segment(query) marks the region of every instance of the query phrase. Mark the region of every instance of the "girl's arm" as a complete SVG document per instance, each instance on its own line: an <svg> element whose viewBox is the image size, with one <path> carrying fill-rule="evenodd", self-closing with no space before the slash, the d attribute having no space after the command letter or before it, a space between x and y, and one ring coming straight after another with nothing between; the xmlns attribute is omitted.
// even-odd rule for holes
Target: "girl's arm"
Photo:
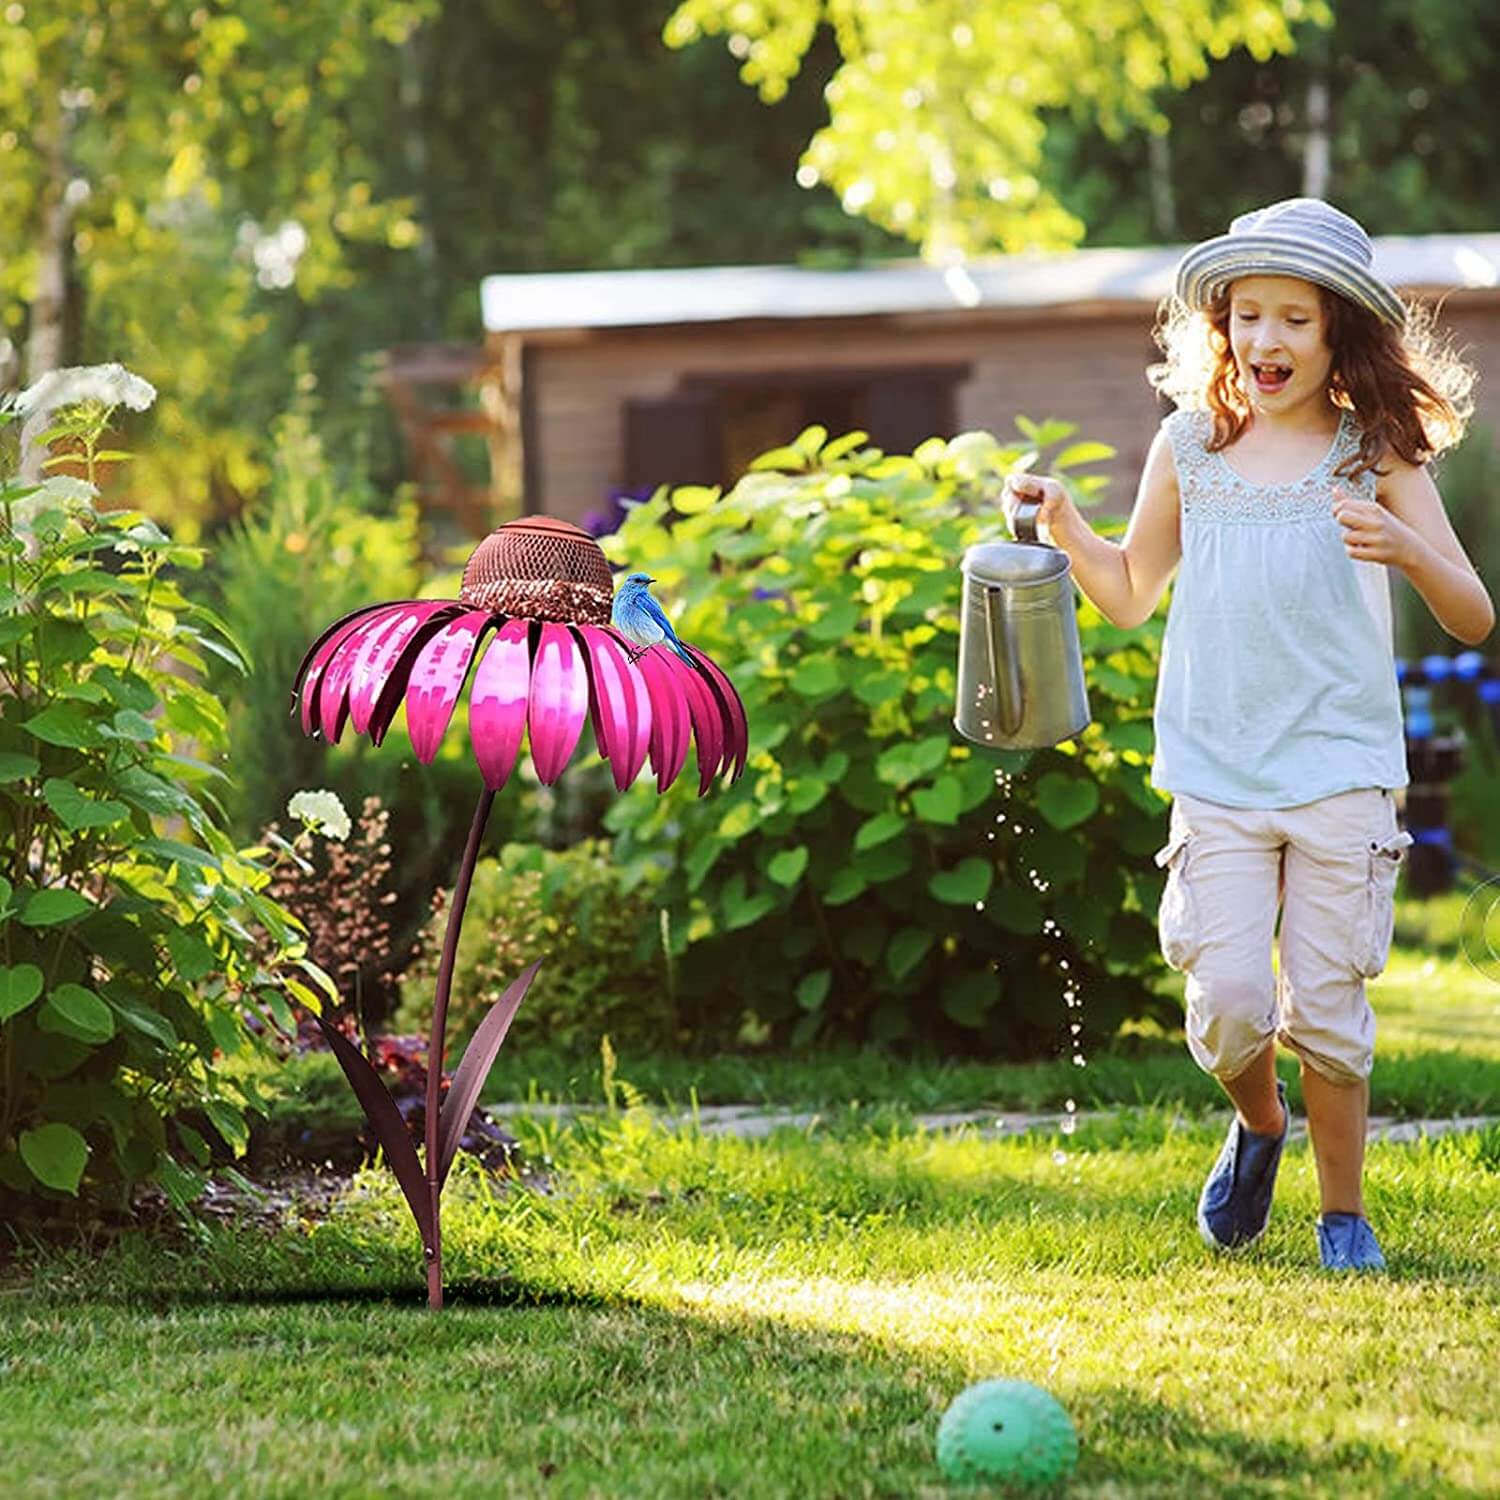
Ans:
<svg viewBox="0 0 1500 1500"><path fill-rule="evenodd" d="M1428 471L1388 455L1391 471L1377 481L1377 504L1352 499L1342 487L1335 487L1335 515L1343 526L1346 550L1355 558L1398 566L1422 597L1436 620L1449 634L1465 644L1478 645L1488 636L1496 621L1493 602L1453 530L1438 491Z"/></svg>
<svg viewBox="0 0 1500 1500"><path fill-rule="evenodd" d="M1180 558L1179 500L1176 474L1168 437L1159 429L1145 463L1125 538L1119 544L1098 536L1057 480L1028 474L1014 474L1008 479L1002 505L1008 521L1019 498L1041 500L1038 522L1053 544L1069 555L1077 585L1111 623L1124 628L1137 627L1151 616Z"/></svg>

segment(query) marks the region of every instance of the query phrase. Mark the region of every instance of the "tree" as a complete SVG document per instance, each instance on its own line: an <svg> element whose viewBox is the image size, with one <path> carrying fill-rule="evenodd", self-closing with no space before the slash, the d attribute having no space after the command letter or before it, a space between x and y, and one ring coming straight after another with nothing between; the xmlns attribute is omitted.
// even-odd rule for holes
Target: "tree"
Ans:
<svg viewBox="0 0 1500 1500"><path fill-rule="evenodd" d="M1417 8L1396 0L1341 0L1330 31L1305 22L1295 30L1296 51L1263 62L1241 52L1224 60L1202 81L1161 101L1169 128L1177 225L1169 234L1147 220L1148 157L1140 135L1111 139L1095 126L1058 117L1049 121L1048 170L1068 208L1088 223L1091 244L1135 244L1151 238L1188 239L1221 232L1236 213L1277 198L1317 189L1377 234L1490 231L1500 219L1500 181L1492 171L1494 97L1500 82L1500 9L1463 0L1428 0ZM1319 156L1326 151L1326 175L1319 177Z"/></svg>
<svg viewBox="0 0 1500 1500"><path fill-rule="evenodd" d="M1168 127L1157 96L1166 88L1182 89L1207 75L1210 61L1242 46L1262 62L1293 47L1292 23L1301 17L1325 26L1332 18L1325 0L1053 0L1037 5L996 0L682 0L664 32L669 46L684 47L705 35L724 35L730 52L742 61L740 75L768 104L782 97L823 23L832 27L842 61L827 90L830 118L809 143L797 177L806 187L825 181L841 195L844 208L920 243L926 256L940 260L983 250L1066 246L1084 238L1086 223L1064 205L1057 182L1046 175L1047 111L1065 111L1117 138L1132 126L1159 133Z"/></svg>
<svg viewBox="0 0 1500 1500"><path fill-rule="evenodd" d="M0 35L0 308L6 330L27 343L27 380L68 361L125 355L164 392L156 420L166 438L135 471L142 490L174 496L174 514L201 512L214 483L245 487L263 471L263 424L244 419L243 361L274 324L258 294L296 281L303 306L349 281L347 246L372 240L408 247L419 235L406 203L375 198L369 184L382 141L372 134L356 140L348 129L347 106L367 73L433 9L438 0L233 0L213 8L173 0L71 0L63 7L9 6Z"/></svg>

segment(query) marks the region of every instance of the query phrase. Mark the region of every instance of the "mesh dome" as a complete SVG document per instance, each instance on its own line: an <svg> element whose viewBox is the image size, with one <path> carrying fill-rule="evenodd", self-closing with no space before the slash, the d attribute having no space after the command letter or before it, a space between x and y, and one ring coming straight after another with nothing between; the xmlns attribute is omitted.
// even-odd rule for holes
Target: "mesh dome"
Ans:
<svg viewBox="0 0 1500 1500"><path fill-rule="evenodd" d="M480 542L464 569L460 598L465 604L506 615L553 621L604 625L609 624L614 590L609 566L596 540L577 526L549 517L531 516L506 523Z"/></svg>

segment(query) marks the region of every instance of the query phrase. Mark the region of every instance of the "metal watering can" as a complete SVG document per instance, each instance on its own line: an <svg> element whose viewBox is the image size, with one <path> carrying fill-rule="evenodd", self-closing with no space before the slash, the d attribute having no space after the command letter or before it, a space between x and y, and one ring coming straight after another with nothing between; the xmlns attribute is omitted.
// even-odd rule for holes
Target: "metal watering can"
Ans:
<svg viewBox="0 0 1500 1500"><path fill-rule="evenodd" d="M968 548L961 563L964 581L954 726L965 738L993 749L1027 749L1053 746L1077 735L1091 721L1075 608L1075 592L1068 555L1038 538L1036 522L1040 504L1023 500L1015 510L1011 528L1018 541L987 543Z"/></svg>

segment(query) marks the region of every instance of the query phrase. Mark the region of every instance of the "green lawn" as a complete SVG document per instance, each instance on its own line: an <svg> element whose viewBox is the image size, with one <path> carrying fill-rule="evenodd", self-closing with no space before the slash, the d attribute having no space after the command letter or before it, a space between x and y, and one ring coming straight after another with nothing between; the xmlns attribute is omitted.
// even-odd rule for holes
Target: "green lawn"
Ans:
<svg viewBox="0 0 1500 1500"><path fill-rule="evenodd" d="M1290 1149L1267 1238L1241 1259L1210 1258L1192 1228L1193 1201L1222 1133L1222 1116L1200 1117L1153 1038L1141 1039L1156 1104L1086 1123L1075 1134L1002 1140L916 1130L910 1109L1014 1098L1016 1078L985 1088L972 1070L873 1065L847 1087L860 1110L831 1110L820 1128L747 1141L665 1129L638 1112L576 1122L519 1118L516 1127L544 1183L498 1191L463 1161L444 1215L451 1305L437 1317L425 1312L415 1236L384 1173L366 1172L321 1222L291 1222L280 1235L218 1227L26 1252L0 1276L0 1436L9 1496L934 1496L947 1494L931 1454L938 1415L968 1381L1004 1373L1046 1385L1075 1417L1082 1455L1066 1496L1474 1496L1492 1493L1500 1465L1500 1229L1500 1129L1370 1150L1369 1198L1393 1271L1380 1280L1336 1280L1319 1272L1311 1229L1317 1190L1307 1147ZM1376 997L1391 1050L1379 1065L1414 1091L1423 1076L1452 1100L1496 1099L1496 994L1436 945L1427 955L1399 952ZM834 1103L830 1069L756 1064L767 1102ZM1076 1077L1107 1076L1102 1057ZM599 1092L580 1069L579 1098Z"/></svg>

